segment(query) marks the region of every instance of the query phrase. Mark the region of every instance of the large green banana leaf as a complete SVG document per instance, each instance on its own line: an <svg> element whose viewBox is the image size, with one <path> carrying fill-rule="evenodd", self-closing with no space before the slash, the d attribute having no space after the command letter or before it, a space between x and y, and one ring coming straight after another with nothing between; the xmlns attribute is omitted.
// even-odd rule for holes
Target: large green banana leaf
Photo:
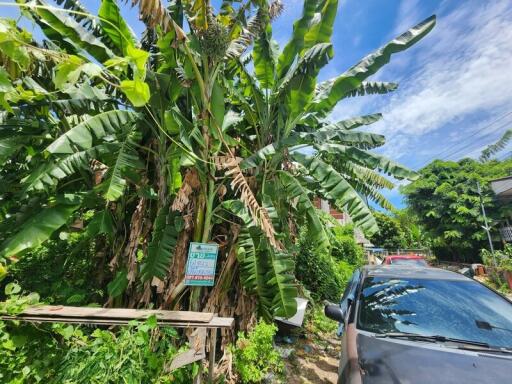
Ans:
<svg viewBox="0 0 512 384"><path fill-rule="evenodd" d="M295 264L293 258L287 254L275 251L274 249L268 248L268 254L270 258L270 268L267 269L266 278L268 294L266 296L272 298L271 311L272 315L287 318L293 317L297 311L297 303L295 299L298 294L297 286L294 279Z"/></svg>
<svg viewBox="0 0 512 384"><path fill-rule="evenodd" d="M79 207L79 205L68 205L60 204L54 206L48 207L36 214L22 225L21 229L13 236L5 241L2 245L0 251L0 256L7 257L16 255L28 249L37 247L49 238L52 234L66 223L70 217Z"/></svg>
<svg viewBox="0 0 512 384"><path fill-rule="evenodd" d="M79 53L80 48L94 57L97 61L103 62L114 56L113 52L98 38L88 30L84 28L71 17L64 12L53 9L45 2L41 0L33 0L29 2L35 6L28 10L49 39L61 45L65 48L73 47L75 50L69 53ZM43 8L37 6L42 6Z"/></svg>
<svg viewBox="0 0 512 384"><path fill-rule="evenodd" d="M380 146L384 144L385 140L384 136L377 134L366 132L350 132L349 130L354 129L362 125L373 123L381 118L381 114L375 114L346 120L331 124L326 125L316 131L292 132L290 136L277 142L269 144L256 152L242 161L240 165L241 169L247 169L259 166L267 159L282 149L286 148L290 151L295 146L307 144L322 143L330 142L356 145L365 148L372 148Z"/></svg>
<svg viewBox="0 0 512 384"><path fill-rule="evenodd" d="M333 31L333 25L336 17L338 4L338 0L323 0L321 4L321 9L318 9L314 15L308 29L304 36L304 43L303 52L317 44L322 43L327 43L331 42L331 38Z"/></svg>
<svg viewBox="0 0 512 384"><path fill-rule="evenodd" d="M287 195L287 200L290 201L297 199L297 209L300 216L304 216L306 219L308 228L308 232L311 236L311 241L319 250L328 248L330 244L329 239L324 227L317 214L315 206L312 203L308 195L309 191L294 177L285 171L279 171L278 176L286 191Z"/></svg>
<svg viewBox="0 0 512 384"><path fill-rule="evenodd" d="M140 116L135 112L126 110L113 110L98 114L87 119L66 132L58 138L46 148L46 151L57 154L69 154L73 153L77 150L86 150L92 147L94 137L99 140L107 135L113 135L127 132L132 129L133 125Z"/></svg>
<svg viewBox="0 0 512 384"><path fill-rule="evenodd" d="M257 39L255 40L252 55L254 63L254 72L261 88L266 89L271 89L274 84L276 76L276 71L275 56L272 39L272 30L271 25L269 22L263 31L259 35Z"/></svg>
<svg viewBox="0 0 512 384"><path fill-rule="evenodd" d="M326 199L335 202L340 210L346 209L352 220L355 224L369 234L375 233L378 229L377 223L369 208L354 188L334 168L317 157L312 157L297 153L293 153L293 158L304 166L312 177L318 182L321 188L320 192Z"/></svg>
<svg viewBox="0 0 512 384"><path fill-rule="evenodd" d="M50 160L42 164L25 178L21 180L26 191L37 190L44 190L57 185L58 181L74 174L82 170L89 170L91 160L96 159L100 159L105 153L114 153L118 151L120 147L118 143L104 143L83 151L76 152L59 159L55 162Z"/></svg>
<svg viewBox="0 0 512 384"><path fill-rule="evenodd" d="M134 172L141 169L145 166L140 159L137 152L134 148L134 135L128 135L123 142L115 159L115 163L107 170L106 180L102 183L101 188L104 189L104 196L107 201L116 201L123 195L127 184L126 178L133 178L139 176Z"/></svg>
<svg viewBox="0 0 512 384"><path fill-rule="evenodd" d="M378 71L383 66L389 62L392 54L400 52L409 48L429 33L434 27L436 20L435 16L431 16L406 32L396 38L375 52L367 56L360 62L341 75L335 78L319 84L315 92L315 96L308 108L308 111L314 112L322 116L326 116L342 98L346 96L351 92L359 88L364 80Z"/></svg>
<svg viewBox="0 0 512 384"><path fill-rule="evenodd" d="M303 113L306 107L312 99L316 83L316 78L320 70L333 56L332 44L328 43L319 43L308 49L295 66L291 67L279 86L277 96L284 96L288 112L287 119L291 124L289 124L290 129L293 128L293 122L297 117Z"/></svg>
<svg viewBox="0 0 512 384"><path fill-rule="evenodd" d="M294 22L292 38L286 45L278 59L277 72L278 79L281 79L288 71L292 65L298 53L301 52L304 46L304 37L314 16L318 6L321 2L321 0L305 0L304 3L302 17Z"/></svg>
<svg viewBox="0 0 512 384"><path fill-rule="evenodd" d="M101 0L101 5L98 12L98 16L100 17L100 26L113 43L117 49L118 55L125 56L127 55L127 46L134 47L135 43L135 38L131 30L122 17L118 6L115 0Z"/></svg>
<svg viewBox="0 0 512 384"><path fill-rule="evenodd" d="M169 213L169 204L163 206L158 213L155 222L151 241L148 248L148 254L141 268L141 278L144 283L155 277L163 280L168 272L173 255L179 233L184 224L182 217L173 212Z"/></svg>
<svg viewBox="0 0 512 384"><path fill-rule="evenodd" d="M332 154L355 162L372 169L378 169L398 179L405 179L413 180L417 179L418 175L417 173L383 156L360 149L353 146L348 146L332 143L325 143L313 146L319 151Z"/></svg>
<svg viewBox="0 0 512 384"><path fill-rule="evenodd" d="M267 317L271 317L269 314L269 310L271 306L271 302L267 300L264 294L266 285L265 276L265 265L261 263L262 257L257 256L253 237L251 236L251 232L258 232L245 227L240 231L237 246L237 258L240 264L240 275L243 286L247 289L248 293L256 295L259 299L259 303L262 313L266 313Z"/></svg>
<svg viewBox="0 0 512 384"><path fill-rule="evenodd" d="M244 204L236 199L222 202L221 206L228 211L237 216L242 220L250 232L242 237L242 243L238 242L240 263L242 267L242 278L245 286L257 295L262 314L267 320L271 320L274 316L292 317L296 312L296 303L297 289L293 278L294 262L290 255L275 252L268 244L266 238L258 227L254 226L252 218ZM253 253L252 244L256 245L256 249ZM247 235L251 236L252 242L248 239Z"/></svg>

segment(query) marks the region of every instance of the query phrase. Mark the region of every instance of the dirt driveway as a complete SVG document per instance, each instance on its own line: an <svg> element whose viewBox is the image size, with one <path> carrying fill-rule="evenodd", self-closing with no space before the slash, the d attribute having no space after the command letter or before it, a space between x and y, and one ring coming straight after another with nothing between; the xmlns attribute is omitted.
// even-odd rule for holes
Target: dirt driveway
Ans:
<svg viewBox="0 0 512 384"><path fill-rule="evenodd" d="M286 382L289 384L315 384L319 383L324 384L336 384L340 350L340 341L334 335L323 335L306 333L305 337L298 338L293 344L280 343L278 347L282 352L285 357L286 375Z"/></svg>

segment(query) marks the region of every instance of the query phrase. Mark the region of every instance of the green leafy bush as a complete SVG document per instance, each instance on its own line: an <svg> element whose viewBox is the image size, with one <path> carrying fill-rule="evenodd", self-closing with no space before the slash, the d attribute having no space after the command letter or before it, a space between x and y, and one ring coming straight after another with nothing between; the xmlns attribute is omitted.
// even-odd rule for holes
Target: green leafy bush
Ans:
<svg viewBox="0 0 512 384"><path fill-rule="evenodd" d="M365 264L364 252L363 248L355 242L354 229L352 225L346 225L344 226L336 226L332 228L331 248L331 254L337 261L344 261L349 264L355 266L359 266Z"/></svg>
<svg viewBox="0 0 512 384"><path fill-rule="evenodd" d="M198 367L194 365L177 370L171 373L166 373L166 363L170 362L179 350L173 344L178 335L174 329L166 327L158 329L156 319L152 317L143 323L132 322L129 326L120 328L119 332L115 333L106 330L96 329L91 335L87 336L79 329L68 325L64 330L63 335L69 348L59 368L56 381L60 383L79 383L110 384L125 383L129 384L150 383L166 384L171 383L192 383L194 374L198 373Z"/></svg>
<svg viewBox="0 0 512 384"><path fill-rule="evenodd" d="M306 231L301 232L298 244L299 251L297 257L295 273L297 278L310 293L312 299L316 301L326 300L337 302L340 298L345 287L355 268L365 263L364 252L362 248L356 242L354 236L354 230L352 225L341 226L335 223L330 229L329 234L331 247L329 253L325 251L320 251L313 246L308 239L308 235Z"/></svg>
<svg viewBox="0 0 512 384"><path fill-rule="evenodd" d="M321 305L315 305L307 314L307 320L311 331L316 334L321 333L334 333L337 329L339 325L336 321L332 320L325 316L324 311L324 307Z"/></svg>
<svg viewBox="0 0 512 384"><path fill-rule="evenodd" d="M103 295L102 282L97 279L104 272L97 262L94 250L95 242L87 237L82 233L65 233L65 240L56 239L48 241L42 246L27 252L18 262L11 264L8 275L2 283L17 281L22 282L23 288L29 291L38 292L44 302L67 305L82 305L94 302L100 302Z"/></svg>
<svg viewBox="0 0 512 384"><path fill-rule="evenodd" d="M242 331L238 335L238 339L236 343L236 347L232 349L234 360L234 365L243 383L261 383L268 373L280 374L284 367L279 353L274 349L273 338L277 330L276 326L272 324L268 324L261 320L246 336Z"/></svg>
<svg viewBox="0 0 512 384"><path fill-rule="evenodd" d="M494 257L496 261L496 265L499 269L512 272L512 245L506 244L503 250L496 250L494 253ZM494 262L492 253L486 249L482 249L480 253L482 260L485 265L493 266Z"/></svg>
<svg viewBox="0 0 512 384"><path fill-rule="evenodd" d="M297 257L295 274L298 279L310 293L313 300L324 300L337 301L341 296L343 289L343 282L338 272L338 268L334 259L324 252L320 252L305 240L300 242L300 249Z"/></svg>
<svg viewBox="0 0 512 384"><path fill-rule="evenodd" d="M54 370L66 350L59 348L58 341L51 332L42 327L37 328L29 324L5 321L0 321L0 382L10 384L32 383L47 382L54 375ZM17 283L9 283L5 288L6 300L0 303L0 313L17 314L24 310L27 306L37 304L40 298L36 293L25 294Z"/></svg>
<svg viewBox="0 0 512 384"><path fill-rule="evenodd" d="M501 161L492 160L483 163L469 158L465 158L456 162L436 160L423 168L419 172L420 177L413 182L401 188L401 192L405 195L408 208L418 219L419 223L429 234L432 240L432 249L440 260L450 260L464 262L479 262L478 253L480 249L487 246L488 239L482 227L484 221L480 207L480 197L478 191L477 180L480 184L482 197L488 220L493 223L510 216L511 204L501 203L495 199L489 181L498 178L510 175L512 171L512 158Z"/></svg>

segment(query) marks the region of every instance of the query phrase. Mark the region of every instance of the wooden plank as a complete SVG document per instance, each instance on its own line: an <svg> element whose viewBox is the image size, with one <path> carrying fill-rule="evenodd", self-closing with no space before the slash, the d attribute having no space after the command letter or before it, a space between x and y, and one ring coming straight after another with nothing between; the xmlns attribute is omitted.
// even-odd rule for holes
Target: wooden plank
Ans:
<svg viewBox="0 0 512 384"><path fill-rule="evenodd" d="M7 320L12 320L30 322L68 323L69 324L100 325L127 325L131 319L104 319L94 318L58 317L36 316L24 316L20 317L14 316L0 316L0 319ZM168 326L178 328L230 328L234 322L234 318L214 318L209 323L193 322L185 322L163 321L157 320L157 324L160 326Z"/></svg>
<svg viewBox="0 0 512 384"><path fill-rule="evenodd" d="M181 367L202 359L206 357L205 349L206 335L206 328L197 328L189 337L189 344L191 348L186 351L179 354L172 360L170 367L170 371Z"/></svg>
<svg viewBox="0 0 512 384"><path fill-rule="evenodd" d="M119 319L125 319L129 320L138 319L144 319L149 317L155 315L158 320L185 322L198 322L207 323L211 321L214 317L213 313L184 311L148 310L113 308L74 307L68 306L51 306L37 306L28 308L22 312L19 316L37 316L77 318Z"/></svg>
<svg viewBox="0 0 512 384"><path fill-rule="evenodd" d="M214 317L207 325L211 328L230 328L233 326L234 322L234 318L220 317Z"/></svg>

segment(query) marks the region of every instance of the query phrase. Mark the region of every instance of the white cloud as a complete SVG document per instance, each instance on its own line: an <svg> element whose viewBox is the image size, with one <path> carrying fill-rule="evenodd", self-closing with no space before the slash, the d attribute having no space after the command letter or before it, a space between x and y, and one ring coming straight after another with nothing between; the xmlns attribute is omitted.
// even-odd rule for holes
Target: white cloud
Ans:
<svg viewBox="0 0 512 384"><path fill-rule="evenodd" d="M449 13L442 9L435 30L410 51L397 55L379 77L390 80L403 78L398 91L392 96L379 99L362 99L337 107L333 114L334 119L374 110L384 112L384 122L377 126L376 130L385 134L389 143L384 150L389 154L415 156L433 134L443 132L442 139L435 144L434 154L450 145L456 145L469 134L474 134L474 140L489 135L489 130L496 129L496 124L483 130L488 124L512 108L512 8L509 1L474 1L457 2L457 7ZM411 25L411 20L417 18L415 2L403 1L399 14L405 15L397 24L396 30L401 30L403 25Z"/></svg>
<svg viewBox="0 0 512 384"><path fill-rule="evenodd" d="M398 22L395 27L392 34L393 34L392 38L404 32L414 25L420 20L421 16L419 11L421 8L420 0L406 0L401 2L398 12L398 17L397 15Z"/></svg>

